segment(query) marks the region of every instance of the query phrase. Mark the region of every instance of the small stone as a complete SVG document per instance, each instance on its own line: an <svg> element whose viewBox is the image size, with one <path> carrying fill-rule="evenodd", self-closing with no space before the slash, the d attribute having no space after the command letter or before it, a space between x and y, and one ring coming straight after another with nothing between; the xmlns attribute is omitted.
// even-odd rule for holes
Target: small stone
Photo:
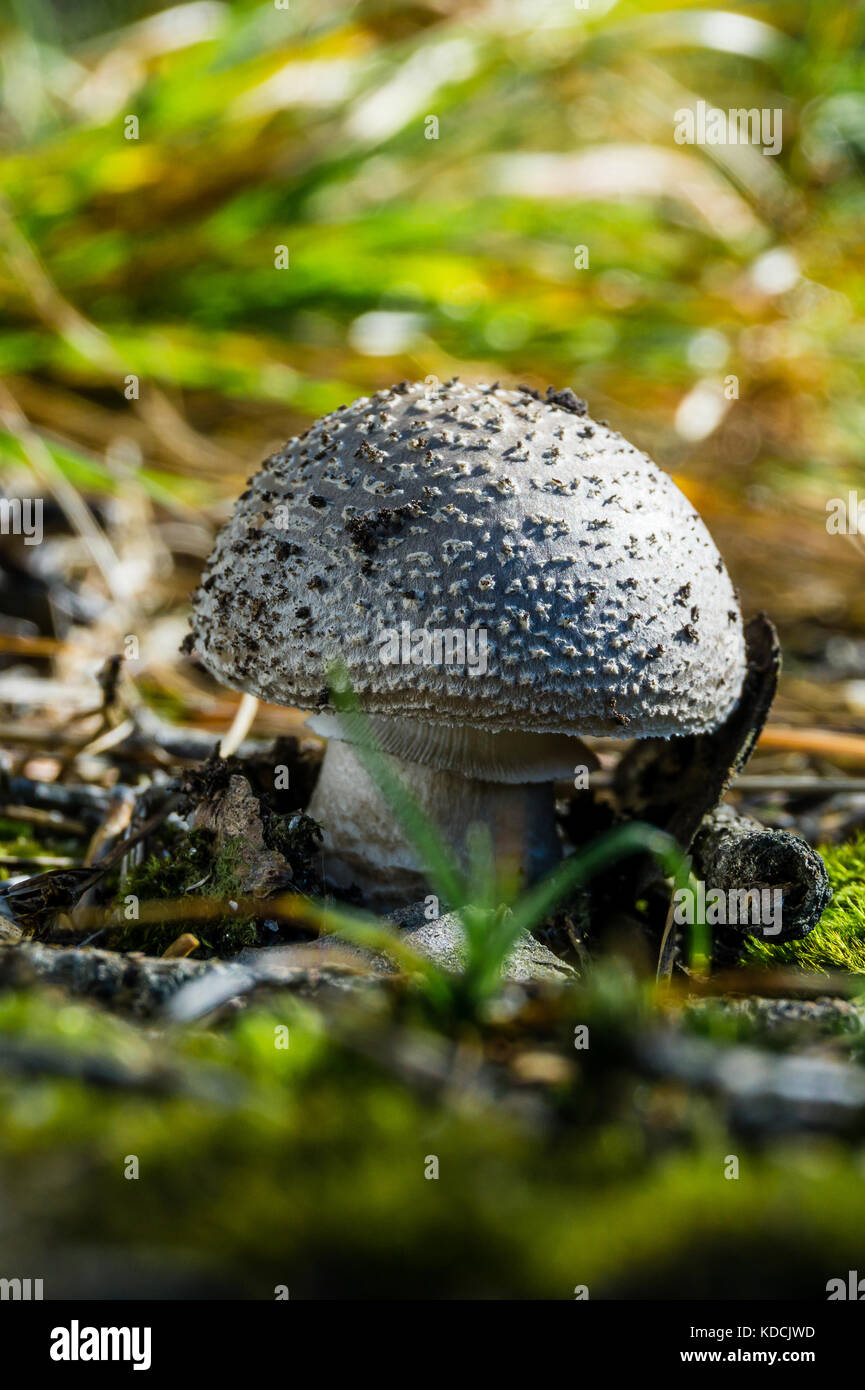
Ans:
<svg viewBox="0 0 865 1390"><path fill-rule="evenodd" d="M405 944L441 967L456 973L464 969L466 950L464 928L457 914L451 913L431 921L425 920L423 903L419 903L392 915L391 920L401 927ZM578 979L576 971L528 933L522 932L502 966L502 979L523 983L532 981L573 982Z"/></svg>

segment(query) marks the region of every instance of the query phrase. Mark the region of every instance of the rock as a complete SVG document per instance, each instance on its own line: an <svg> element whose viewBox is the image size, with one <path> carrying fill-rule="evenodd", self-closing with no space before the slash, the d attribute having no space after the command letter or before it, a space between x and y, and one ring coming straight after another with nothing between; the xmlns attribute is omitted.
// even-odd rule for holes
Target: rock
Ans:
<svg viewBox="0 0 865 1390"><path fill-rule="evenodd" d="M338 984L344 988L349 981L357 983L364 978L388 976L398 972L398 967L385 953L362 948L331 934L303 944L244 951L239 959L246 964L255 964L256 973L263 971L272 978L276 971L285 971L286 981L302 969L305 976L314 971L323 984ZM402 939L411 949L443 969L458 973L464 968L465 958L464 928L457 914L447 914L432 921L426 920L423 901L389 915L386 921L398 930ZM502 978L511 982L549 981L559 983L578 980L577 972L542 943L524 931L516 942L502 968Z"/></svg>
<svg viewBox="0 0 865 1390"><path fill-rule="evenodd" d="M23 933L20 927L10 919L0 914L0 943L15 943L21 940Z"/></svg>
<svg viewBox="0 0 865 1390"><path fill-rule="evenodd" d="M348 956L343 960L323 958L324 953L312 949L316 943L304 945L245 949L235 960L209 964L202 975L189 981L166 1001L165 1015L175 1022L188 1023L206 1016L259 990L286 990L305 998L312 998L321 993L334 990L347 991L370 988L387 971L373 969L365 959L359 968ZM343 943L335 943L344 951Z"/></svg>
<svg viewBox="0 0 865 1390"><path fill-rule="evenodd" d="M720 1045L706 1038L690 1037L673 1028L655 1028L645 1031L637 1043L636 1054L640 1067L654 1076L718 1095L728 1108L728 1124L752 1136L814 1130L851 1134L860 1140L865 1126L865 1074L847 1061L799 1050L781 1054L759 1046L735 1044Z"/></svg>
<svg viewBox="0 0 865 1390"><path fill-rule="evenodd" d="M457 972L463 969L465 957L464 927L454 912L428 922L425 916L423 903L416 903L407 909L391 914L390 920L400 927L406 944L444 969ZM579 979L576 971L528 933L522 932L502 967L502 978L514 982L548 981L560 983Z"/></svg>
<svg viewBox="0 0 865 1390"><path fill-rule="evenodd" d="M29 939L15 944L0 943L0 988L26 989L36 985L54 986L75 997L84 997L109 1007L144 1018L157 1013L169 997L184 984L204 972L216 968L207 962L187 959L160 959L91 948L82 949L49 946Z"/></svg>
<svg viewBox="0 0 865 1390"><path fill-rule="evenodd" d="M373 951L343 940L335 936L323 936L301 945L282 948L285 953L296 953L298 959L305 959L308 964L312 957L322 958L339 968L346 967L378 975L388 975L397 973L397 967L385 957Z"/></svg>
<svg viewBox="0 0 865 1390"><path fill-rule="evenodd" d="M835 996L821 996L815 999L779 998L750 996L738 998L721 998L690 1000L686 1006L686 1014L697 1016L705 1012L721 1013L732 1018L742 1018L769 1031L776 1031L799 1028L812 1034L835 1034L839 1032L860 1032L865 1022L865 1011L859 1002Z"/></svg>
<svg viewBox="0 0 865 1390"><path fill-rule="evenodd" d="M265 842L260 804L247 779L237 774L229 778L228 786L215 792L212 797L198 806L192 819L192 828L208 830L214 834L217 854L229 848L237 859L236 874L240 893L262 899L291 881L290 867L282 855L268 848Z"/></svg>

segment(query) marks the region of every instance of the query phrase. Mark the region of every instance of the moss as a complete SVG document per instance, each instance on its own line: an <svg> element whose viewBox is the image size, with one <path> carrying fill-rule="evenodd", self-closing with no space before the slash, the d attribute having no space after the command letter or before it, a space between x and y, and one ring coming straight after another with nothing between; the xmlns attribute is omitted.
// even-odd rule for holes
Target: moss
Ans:
<svg viewBox="0 0 865 1390"><path fill-rule="evenodd" d="M166 827L161 830L159 848L151 853L139 864L133 865L127 876L116 888L116 905L122 910L129 895L137 897L141 903L175 901L212 872L213 859L209 834L197 831L184 836L174 827ZM144 923L133 920L108 932L105 943L113 949L142 951L151 955L161 955L184 928L183 920L174 915L166 915L165 919Z"/></svg>
<svg viewBox="0 0 865 1390"><path fill-rule="evenodd" d="M265 923L267 906L262 902L262 917L239 916L228 904L242 896L243 850L239 840L226 840L216 852L211 831L201 829L188 832L169 822L161 827L154 838L156 846L141 863L133 866L121 883L118 868L107 875L101 890L102 900L114 901L120 921L101 936L100 945L123 951L137 951L160 956L182 932L191 928L202 944L193 954L201 958L216 954L229 957L245 947L268 945L279 939ZM321 890L320 861L321 830L317 823L303 812L279 813L262 804L266 845L284 855L295 890L317 897ZM18 823L0 818L0 848L24 861L49 853L49 845L38 841ZM212 898L226 903L225 912L217 921L209 921L204 928L189 920L175 905L189 898ZM124 914L129 895L144 903L173 902L175 909L151 921L127 920ZM227 783L233 769L211 759L197 775L203 792L212 794ZM66 842L59 849L80 858L80 850ZM0 881L9 873L0 865Z"/></svg>
<svg viewBox="0 0 865 1390"><path fill-rule="evenodd" d="M82 1006L32 994L0 1000L0 1036L14 1034L81 1059L106 1051L138 1071L191 1080L204 1072L232 1079L230 1099L210 1102L101 1089L79 1081L0 1076L5 1118L0 1138L0 1180L15 1222L4 1243L12 1266L52 1270L50 1297L70 1296L83 1278L90 1296L107 1296L119 1267L143 1296L212 1296L271 1299L276 1284L287 1284L295 1297L432 1298L572 1298L575 1285L587 1285L592 1298L625 1297L822 1297L829 1276L862 1266L865 1195L857 1154L834 1142L790 1140L759 1154L731 1135L707 1100L675 1096L632 1075L609 1088L600 1114L586 1074L597 1066L596 1040L567 1086L571 1104L558 1128L516 1120L500 1103L441 1104L332 1040L316 1012L288 1000L244 1013L222 1030L163 1036ZM724 1168L729 1153L740 1157L740 1180L725 1181ZM386 1021L378 1020L382 1056L394 1043ZM130 1155L139 1159L138 1181L124 1177ZM665 1145L656 1139L659 1116L673 1135ZM425 1178L431 1155L438 1159L438 1180ZM276 1048L277 1029L288 1028L288 1048Z"/></svg>
<svg viewBox="0 0 865 1390"><path fill-rule="evenodd" d="M282 854L288 863L294 885L298 892L316 896L322 891L321 862L322 830L317 821L302 811L295 811L288 814L271 813L266 815L264 822L264 837L269 848Z"/></svg>
<svg viewBox="0 0 865 1390"><path fill-rule="evenodd" d="M203 947L191 954L202 956L213 954L229 957L248 947L254 947L272 943L273 939L254 917L235 917L227 914L217 922L209 925L198 933Z"/></svg>
<svg viewBox="0 0 865 1390"><path fill-rule="evenodd" d="M821 849L833 890L833 898L814 931L802 941L773 945L755 938L749 938L742 957L742 964L762 966L792 964L810 971L842 970L865 975L865 833L849 842Z"/></svg>
<svg viewBox="0 0 865 1390"><path fill-rule="evenodd" d="M215 922L197 931L204 948L193 954L234 955L243 948L263 944L262 928L254 917L233 915L230 908L225 915ZM242 866L241 847L237 841L226 841L217 853L212 856L210 877L200 891L204 895L225 901L227 905L242 893L238 875Z"/></svg>
<svg viewBox="0 0 865 1390"><path fill-rule="evenodd" d="M162 830L160 848L141 863L132 867L123 885L123 893L134 893L142 900L176 899L213 873L212 837L209 832L197 830L183 834L173 827Z"/></svg>
<svg viewBox="0 0 865 1390"><path fill-rule="evenodd" d="M228 898L241 892L241 886L238 874L242 867L242 859L241 846L238 840L226 840L218 852L212 858L211 874L207 887L210 896Z"/></svg>
<svg viewBox="0 0 865 1390"><path fill-rule="evenodd" d="M141 902L177 901L185 896L223 899L226 903L226 915L202 929L193 924L193 929L202 943L193 956L232 955L247 946L259 945L273 938L253 917L234 915L227 904L241 895L238 873L240 866L240 845L229 841L215 855L211 832L200 830L184 833L167 830L163 845L140 865L135 866L117 890L116 903L122 908L128 895L136 895ZM189 924L180 913L174 912L163 919L144 923L133 921L111 931L106 942L112 949L141 951L151 955L161 955Z"/></svg>

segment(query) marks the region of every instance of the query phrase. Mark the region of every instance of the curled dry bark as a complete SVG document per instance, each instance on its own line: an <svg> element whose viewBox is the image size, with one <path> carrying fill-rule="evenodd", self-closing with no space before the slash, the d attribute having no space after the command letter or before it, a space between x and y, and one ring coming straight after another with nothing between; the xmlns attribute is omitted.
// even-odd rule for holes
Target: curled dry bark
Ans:
<svg viewBox="0 0 865 1390"><path fill-rule="evenodd" d="M731 807L722 805L704 818L693 844L694 865L699 878L719 890L780 891L782 898L779 932L771 937L774 942L802 939L811 932L831 899L832 892L823 858L804 839L788 831L767 828L749 817L737 815ZM727 927L723 933L724 937L742 935Z"/></svg>
<svg viewBox="0 0 865 1390"><path fill-rule="evenodd" d="M819 855L801 836L770 830L720 804L723 795L746 764L756 744L774 698L780 667L780 649L775 629L765 614L759 614L746 625L747 672L740 701L722 727L712 733L668 740L643 740L624 756L615 774L616 807L626 816L646 820L671 834L685 850L693 853L695 871L712 889L729 890L781 889L783 895L782 932L773 941L799 939L812 931L832 896L826 869ZM658 973L667 974L671 968L676 937L667 924ZM722 956L731 950L731 932L717 931ZM653 873L652 866L647 864L644 881Z"/></svg>

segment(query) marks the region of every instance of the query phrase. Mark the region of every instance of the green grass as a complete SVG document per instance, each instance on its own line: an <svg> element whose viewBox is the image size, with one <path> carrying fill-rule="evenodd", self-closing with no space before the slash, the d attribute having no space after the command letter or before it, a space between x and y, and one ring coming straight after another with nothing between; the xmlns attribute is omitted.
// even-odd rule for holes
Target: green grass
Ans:
<svg viewBox="0 0 865 1390"><path fill-rule="evenodd" d="M807 505L806 470L856 483L864 361L851 335L865 298L859 243L863 133L862 10L841 0L825 0L819 10L764 0L759 51L728 49L724 24L694 22L713 0L684 7L642 0L579 11L570 5L547 7L540 23L528 6L478 29L455 7L329 5L326 19L301 0L285 11L237 0L188 42L159 51L142 44L122 6L17 6L0 16L0 60L22 80L3 84L0 177L10 224L0 228L0 289L10 308L0 329L0 369L57 392L60 411L33 413L64 471L98 493L117 486L87 442L105 435L80 426L82 409L128 416L121 380L127 371L184 399L206 434L227 423L241 455L368 388L398 378L465 369L576 385L654 437L704 370L693 354L695 337L712 328L728 342L728 369L744 381L723 471L702 444L677 443L676 463L738 496L750 455L737 441L762 436L785 465L784 495ZM679 149L672 142L672 113L682 94L738 106L785 106L784 151L740 178L710 149ZM575 197L566 179L541 194L500 181L514 159L582 155L631 143L663 154L672 166L653 197L622 158L620 186ZM788 316L776 298L747 288L753 256L777 243L827 292L795 306L796 348L768 336L757 353L748 338ZM353 125L359 106L445 41L463 53L432 93L381 133ZM147 427L143 484L156 496L194 505L211 487L184 476L183 455ZM312 63L341 66L347 78L310 105L290 99L256 110L264 85L287 65ZM353 347L350 328L360 314L378 309L417 312L422 320L416 338L381 359ZM104 335L101 351L45 317L40 285L23 272L18 229L60 294ZM777 481L778 462L764 450L752 465L755 481ZM441 140L423 138L427 109L442 118ZM575 242L591 249L589 273L573 270ZM686 195L697 172L708 180L700 208ZM114 100L106 72L135 75ZM139 139L123 138L126 112L141 116ZM290 270L272 267L276 244L290 246Z"/></svg>
<svg viewBox="0 0 865 1390"><path fill-rule="evenodd" d="M755 938L749 938L743 958L743 964L764 965L792 964L810 971L842 970L865 975L865 833L860 833L855 839L842 845L821 848L834 892L832 900L814 931L803 940L774 946Z"/></svg>

